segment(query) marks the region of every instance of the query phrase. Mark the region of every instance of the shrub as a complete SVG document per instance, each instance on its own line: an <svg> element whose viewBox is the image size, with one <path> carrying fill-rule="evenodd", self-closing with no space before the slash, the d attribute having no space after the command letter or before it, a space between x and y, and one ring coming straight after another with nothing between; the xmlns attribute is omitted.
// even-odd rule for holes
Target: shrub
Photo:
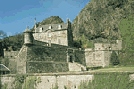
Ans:
<svg viewBox="0 0 134 89"><path fill-rule="evenodd" d="M112 65L118 65L119 63L118 55L117 55L115 51L113 51L111 55L110 62Z"/></svg>

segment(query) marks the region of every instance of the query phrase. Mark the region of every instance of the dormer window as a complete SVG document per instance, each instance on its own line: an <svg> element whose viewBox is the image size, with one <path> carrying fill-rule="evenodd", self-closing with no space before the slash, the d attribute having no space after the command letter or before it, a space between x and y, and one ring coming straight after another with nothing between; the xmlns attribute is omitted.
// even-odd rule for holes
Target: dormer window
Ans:
<svg viewBox="0 0 134 89"><path fill-rule="evenodd" d="M52 29L52 26L49 26L49 29Z"/></svg>
<svg viewBox="0 0 134 89"><path fill-rule="evenodd" d="M111 50L111 47L109 47L109 50Z"/></svg>
<svg viewBox="0 0 134 89"><path fill-rule="evenodd" d="M40 26L39 32L42 32L43 30L42 26L41 28Z"/></svg>
<svg viewBox="0 0 134 89"><path fill-rule="evenodd" d="M62 27L62 25L58 25L58 29L61 29Z"/></svg>

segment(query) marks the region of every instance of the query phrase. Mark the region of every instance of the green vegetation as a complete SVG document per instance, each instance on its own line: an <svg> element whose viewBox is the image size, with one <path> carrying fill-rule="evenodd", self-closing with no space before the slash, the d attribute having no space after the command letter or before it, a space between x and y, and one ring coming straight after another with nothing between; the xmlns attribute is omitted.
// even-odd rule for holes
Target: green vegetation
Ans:
<svg viewBox="0 0 134 89"><path fill-rule="evenodd" d="M9 65L9 58L0 58L0 63L1 63L8 67Z"/></svg>
<svg viewBox="0 0 134 89"><path fill-rule="evenodd" d="M13 82L14 88L15 89L22 89L22 85L23 85L26 79L27 75L25 74L16 74L15 81Z"/></svg>
<svg viewBox="0 0 134 89"><path fill-rule="evenodd" d="M23 89L36 89L37 84L41 82L41 79L36 77L37 76L28 76L25 81L23 85Z"/></svg>
<svg viewBox="0 0 134 89"><path fill-rule="evenodd" d="M128 17L130 15L132 15L132 12L134 8L133 6L133 2L130 0L110 0L112 1L104 0L100 1L96 0L91 0L80 12L76 18L74 19L73 24L73 31L74 39L77 40L81 38L83 34L87 38L85 39L92 40L98 38L112 39L112 40L120 38L120 30L118 25L119 25L121 19Z"/></svg>
<svg viewBox="0 0 134 89"><path fill-rule="evenodd" d="M119 54L120 61L121 59L121 64L124 65L133 65L134 63L134 54L133 56L134 50L134 45L133 47L134 42L132 41L134 38L134 16L132 15L130 15L130 16L126 18L121 20L119 27L120 27L121 34L123 41L123 46L122 44L123 47L123 51L122 49L120 56Z"/></svg>
<svg viewBox="0 0 134 89"><path fill-rule="evenodd" d="M96 73L103 72L119 72L121 71L124 72L122 71L127 72L125 71L130 72L134 72L134 66L130 67L126 67L116 66L112 66L114 67L104 68L96 70L92 70L91 72L98 72Z"/></svg>
<svg viewBox="0 0 134 89"><path fill-rule="evenodd" d="M79 85L79 89L133 89L134 87L134 81L130 81L129 77L129 73L97 73L99 74L95 74L94 79L93 81L85 82L81 82L80 87Z"/></svg>
<svg viewBox="0 0 134 89"><path fill-rule="evenodd" d="M119 63L119 61L117 53L114 51L112 51L111 58L110 59L110 63L113 65L118 65Z"/></svg>
<svg viewBox="0 0 134 89"><path fill-rule="evenodd" d="M55 87L51 88L54 89L58 89L58 85L56 83Z"/></svg>
<svg viewBox="0 0 134 89"><path fill-rule="evenodd" d="M58 16L51 16L47 18L40 23L42 25L50 24L54 24L63 23L63 20Z"/></svg>
<svg viewBox="0 0 134 89"><path fill-rule="evenodd" d="M93 42L89 41L91 40L85 39L87 38L83 35L85 34L83 34L80 40L82 44L81 47L84 48L93 48Z"/></svg>
<svg viewBox="0 0 134 89"><path fill-rule="evenodd" d="M15 78L15 80L12 85L13 85L13 89L36 89L35 86L36 88L37 84L41 82L41 78L39 76L38 78L35 76L28 76L25 74L17 74Z"/></svg>
<svg viewBox="0 0 134 89"><path fill-rule="evenodd" d="M86 47L90 47L92 46L88 46L88 39L89 41L89 42L94 41L99 38L101 38L111 40L122 39L123 41L123 50L119 52L119 56L118 58L120 61L120 65L133 65L134 63L134 56L133 54L134 50L133 41L132 41L134 38L134 17L133 12L134 8L134 4L132 0L109 0L111 1L106 0L102 0L101 2L97 0L91 0L81 11L78 15L74 20L72 25L73 29L73 32L75 43L76 46L85 48Z"/></svg>
<svg viewBox="0 0 134 89"><path fill-rule="evenodd" d="M2 39L3 44L3 48L4 48L9 51L15 50L13 51L19 50L22 46L24 41L23 34L22 32L21 34L17 34L13 36L6 37Z"/></svg>
<svg viewBox="0 0 134 89"><path fill-rule="evenodd" d="M7 85L8 86L5 82L5 84L0 86L1 89L7 89Z"/></svg>

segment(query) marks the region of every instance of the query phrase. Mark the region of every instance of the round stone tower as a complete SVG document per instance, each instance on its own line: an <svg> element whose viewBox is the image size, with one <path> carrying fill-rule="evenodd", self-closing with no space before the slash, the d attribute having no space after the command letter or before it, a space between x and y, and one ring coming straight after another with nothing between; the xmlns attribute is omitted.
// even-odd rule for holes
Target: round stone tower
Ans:
<svg viewBox="0 0 134 89"><path fill-rule="evenodd" d="M33 44L33 38L34 40L32 33L32 31L27 28L25 32L24 33L24 44Z"/></svg>

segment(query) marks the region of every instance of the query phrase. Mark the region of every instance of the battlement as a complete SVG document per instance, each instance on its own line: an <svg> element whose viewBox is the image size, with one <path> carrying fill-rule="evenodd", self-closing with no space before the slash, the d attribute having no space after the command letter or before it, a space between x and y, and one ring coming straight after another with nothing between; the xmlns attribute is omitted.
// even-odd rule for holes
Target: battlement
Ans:
<svg viewBox="0 0 134 89"><path fill-rule="evenodd" d="M94 50L121 50L122 48L122 40L116 40L115 42L111 43L95 43L94 46Z"/></svg>

